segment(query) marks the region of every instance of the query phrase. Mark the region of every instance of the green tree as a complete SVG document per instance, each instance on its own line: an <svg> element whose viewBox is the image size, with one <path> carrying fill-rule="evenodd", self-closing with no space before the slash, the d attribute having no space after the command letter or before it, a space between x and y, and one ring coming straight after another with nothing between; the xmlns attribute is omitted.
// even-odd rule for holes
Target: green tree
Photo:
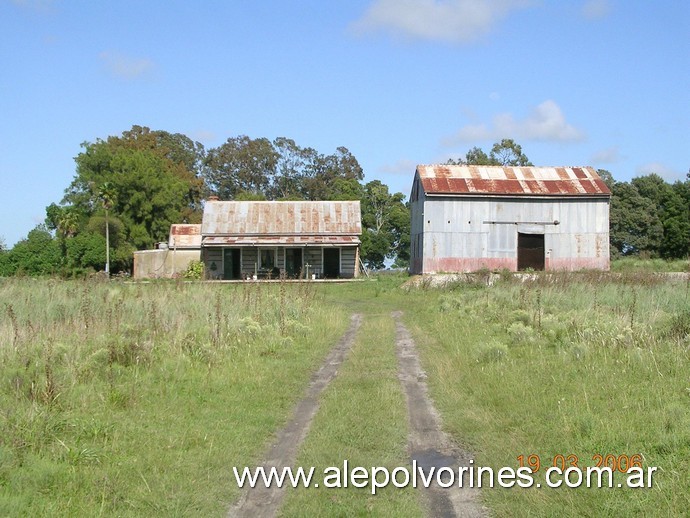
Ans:
<svg viewBox="0 0 690 518"><path fill-rule="evenodd" d="M99 193L99 187L107 183L114 199L110 211L124 223L126 240L136 249L150 248L155 242L167 240L171 223L190 222L187 218L193 211L189 200L197 195L190 192L201 192L196 183L181 165L174 164L161 153L131 145L123 145L121 139L110 139L106 141L100 140L93 144L83 143L84 151L77 156L77 173L63 200L65 205L80 214L83 223L103 209Z"/></svg>
<svg viewBox="0 0 690 518"><path fill-rule="evenodd" d="M613 257L639 255L657 256L662 238L663 226L659 218L653 201L641 195L635 185L625 182L615 182L611 190L612 194L610 208L610 237L611 253Z"/></svg>
<svg viewBox="0 0 690 518"><path fill-rule="evenodd" d="M522 151L521 146L511 139L503 139L499 142L494 144L490 153L489 156L492 165L511 166L531 166L533 165Z"/></svg>
<svg viewBox="0 0 690 518"><path fill-rule="evenodd" d="M112 184L108 182L103 183L98 190L98 196L101 202L105 212L105 247L106 255L105 270L106 276L110 276L110 233L108 213L115 206L116 192Z"/></svg>
<svg viewBox="0 0 690 518"><path fill-rule="evenodd" d="M475 146L467 152L464 159L462 158L455 160L449 159L447 163L457 165L499 166L532 166L532 164L522 150L521 146L511 139L503 139L499 142L494 143L489 155L480 148Z"/></svg>
<svg viewBox="0 0 690 518"><path fill-rule="evenodd" d="M207 154L205 175L207 184L212 192L224 200L232 200L241 192L265 195L269 192L278 162L279 156L272 143L266 138L253 139L243 135L238 137L228 139L224 144L217 148L210 149Z"/></svg>
<svg viewBox="0 0 690 518"><path fill-rule="evenodd" d="M685 202L683 195L682 182L678 182L674 185L669 184L657 174L652 174L634 178L631 183L643 197L653 202L653 210L656 217L660 220L663 230L657 253L662 257L670 259L687 257L690 247L690 225L689 208Z"/></svg>
<svg viewBox="0 0 690 518"><path fill-rule="evenodd" d="M335 153L330 155L324 155L312 153L307 164L302 185L302 198L308 200L329 200L339 180L352 180L361 181L365 178L363 171L358 161L346 147L338 147Z"/></svg>
<svg viewBox="0 0 690 518"><path fill-rule="evenodd" d="M2 275L11 275L18 274L34 276L55 274L59 271L61 264L61 255L59 245L45 225L40 224L28 233L27 238L21 240L9 251L2 254L7 254L2 261Z"/></svg>
<svg viewBox="0 0 690 518"><path fill-rule="evenodd" d="M362 224L363 228L362 243L362 260L371 268L383 268L386 259L394 259L397 265L405 265L409 259L410 231L410 219L409 206L404 203L404 195L400 193L391 194L387 186L377 179L364 185L364 195L362 199Z"/></svg>

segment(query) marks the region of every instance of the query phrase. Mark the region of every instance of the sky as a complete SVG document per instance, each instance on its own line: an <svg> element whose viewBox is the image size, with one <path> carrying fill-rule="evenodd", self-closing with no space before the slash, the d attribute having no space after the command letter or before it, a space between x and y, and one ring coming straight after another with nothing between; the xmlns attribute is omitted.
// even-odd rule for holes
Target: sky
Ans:
<svg viewBox="0 0 690 518"><path fill-rule="evenodd" d="M236 136L292 138L299 144L329 155L342 145L351 151L363 167L366 181L381 179L394 192L409 194L416 165L463 157L474 145L487 151L501 138L513 138L536 166L589 166L606 169L619 181L654 172L669 181L683 180L690 167L690 3L685 0L322 0L184 1L0 0L0 238L10 247L45 219L45 206L61 200L75 173L75 161L83 143L118 135L135 125L184 134L211 149Z"/></svg>

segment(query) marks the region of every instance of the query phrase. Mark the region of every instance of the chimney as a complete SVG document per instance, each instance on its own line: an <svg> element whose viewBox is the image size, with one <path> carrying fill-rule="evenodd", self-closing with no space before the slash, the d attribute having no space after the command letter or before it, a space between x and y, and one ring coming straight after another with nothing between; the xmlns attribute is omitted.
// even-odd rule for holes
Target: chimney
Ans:
<svg viewBox="0 0 690 518"><path fill-rule="evenodd" d="M209 196L207 201L211 202L218 201L220 201L219 200L218 196L212 195L213 196Z"/></svg>

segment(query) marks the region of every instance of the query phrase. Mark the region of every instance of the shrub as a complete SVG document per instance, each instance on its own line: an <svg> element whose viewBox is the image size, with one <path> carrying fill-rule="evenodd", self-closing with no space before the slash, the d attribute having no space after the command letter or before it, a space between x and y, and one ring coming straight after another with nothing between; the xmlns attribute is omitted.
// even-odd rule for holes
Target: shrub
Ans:
<svg viewBox="0 0 690 518"><path fill-rule="evenodd" d="M201 261L195 261L190 262L186 270L183 275L184 278L190 280L199 280L203 278L204 268L204 263Z"/></svg>

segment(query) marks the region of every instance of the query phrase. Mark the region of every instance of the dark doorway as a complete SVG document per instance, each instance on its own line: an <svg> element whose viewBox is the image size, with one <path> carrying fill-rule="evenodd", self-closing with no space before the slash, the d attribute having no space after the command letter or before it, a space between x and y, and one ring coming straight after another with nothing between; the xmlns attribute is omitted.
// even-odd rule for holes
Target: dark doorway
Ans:
<svg viewBox="0 0 690 518"><path fill-rule="evenodd" d="M340 274L340 248L323 248L323 273L325 278L337 278Z"/></svg>
<svg viewBox="0 0 690 518"><path fill-rule="evenodd" d="M225 248L223 251L223 278L226 280L237 280L241 278L241 250L237 248Z"/></svg>
<svg viewBox="0 0 690 518"><path fill-rule="evenodd" d="M540 271L545 269L545 259L544 234L528 234L518 233L518 248L517 252L518 270L525 270L529 268Z"/></svg>
<svg viewBox="0 0 690 518"><path fill-rule="evenodd" d="M302 258L303 256L301 248L287 248L285 251L285 265L286 275L290 278L296 278L301 277L302 265Z"/></svg>

